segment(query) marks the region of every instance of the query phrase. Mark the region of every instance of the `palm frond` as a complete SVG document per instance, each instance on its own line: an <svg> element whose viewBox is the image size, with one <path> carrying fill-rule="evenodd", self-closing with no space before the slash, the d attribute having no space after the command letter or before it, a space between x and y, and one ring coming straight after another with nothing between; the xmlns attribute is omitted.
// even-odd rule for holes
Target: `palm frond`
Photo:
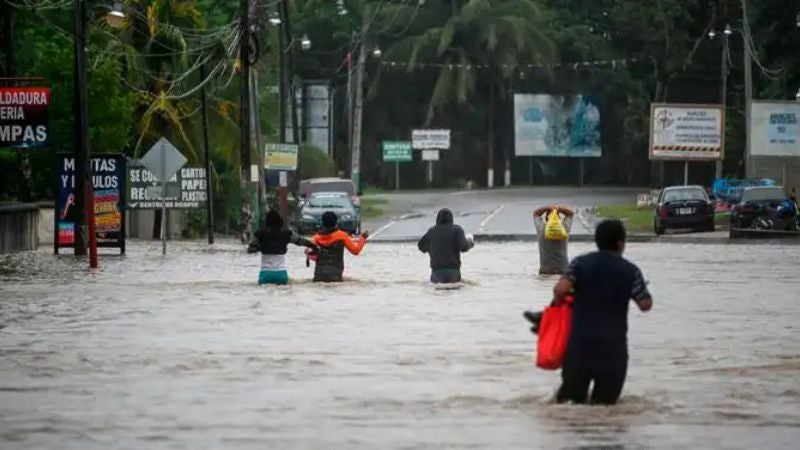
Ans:
<svg viewBox="0 0 800 450"><path fill-rule="evenodd" d="M447 23L443 29L440 38L437 50L437 55L442 56L449 48L453 41L456 30L458 20L457 17L452 17Z"/></svg>
<svg viewBox="0 0 800 450"><path fill-rule="evenodd" d="M469 24L484 15L489 13L493 9L491 0L469 0L461 9L458 15L461 21L465 24Z"/></svg>
<svg viewBox="0 0 800 450"><path fill-rule="evenodd" d="M449 102L449 97L452 90L453 69L450 64L445 64L441 69L430 101L426 121L426 126L430 124L435 116L436 112Z"/></svg>

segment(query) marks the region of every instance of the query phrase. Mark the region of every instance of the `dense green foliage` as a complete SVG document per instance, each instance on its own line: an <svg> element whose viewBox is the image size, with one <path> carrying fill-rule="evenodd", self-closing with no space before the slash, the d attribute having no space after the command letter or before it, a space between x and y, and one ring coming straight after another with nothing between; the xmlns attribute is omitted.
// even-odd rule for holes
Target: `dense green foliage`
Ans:
<svg viewBox="0 0 800 450"><path fill-rule="evenodd" d="M748 24L743 22L740 0L425 0L289 0L293 41L285 46L293 55L294 71L287 79L328 80L336 91L333 114L335 167L323 156L304 150L300 159L307 176L348 171L348 67L356 70L355 52L363 45L367 52L361 176L370 184L388 187L394 184L394 167L381 162L380 141L408 138L413 127L450 127L453 147L435 167L434 185L455 187L469 180L485 185L487 167L495 167L496 185L509 164L514 184L571 184L577 181L576 160L513 157L512 93L590 94L600 102L603 157L587 162L587 183L641 185L674 181L682 176L679 164L652 164L646 155L650 102L719 103L722 30L729 23L735 32L730 37L725 174L741 175L744 141L743 30L750 29L757 59L753 69L756 98L793 99L800 84L800 5L791 0L751 0ZM125 0L129 17L124 30L112 30L95 16L91 28L89 80L91 140L93 151L123 152L134 157L160 136L167 135L193 162L202 160L202 126L198 87L207 81L211 156L215 167L218 223L235 228L239 190L239 94L237 26L239 2L208 0ZM73 149L71 4L41 0L41 4L60 5L60 9L17 9L1 1L3 19L0 23L0 67L4 76L42 76L53 89L50 148L22 154L14 149L0 149L0 196L7 198L49 198L53 191L54 153ZM277 14L274 1L256 1L254 28L257 37L259 114L262 142L277 141L278 29L267 20ZM425 183L423 162L403 164L401 174L403 187L422 187ZM696 164L692 181L708 183L713 173L713 164ZM304 52L297 43L307 35L313 46ZM211 75L205 80L199 71L200 62ZM717 39L708 39L709 30L717 31ZM383 49L381 57L372 56L375 48Z"/></svg>

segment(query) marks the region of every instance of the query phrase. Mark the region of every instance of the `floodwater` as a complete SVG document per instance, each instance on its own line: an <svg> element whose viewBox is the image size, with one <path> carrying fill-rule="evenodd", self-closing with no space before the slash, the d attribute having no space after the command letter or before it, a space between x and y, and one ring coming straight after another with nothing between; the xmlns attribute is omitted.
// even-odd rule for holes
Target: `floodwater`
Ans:
<svg viewBox="0 0 800 450"><path fill-rule="evenodd" d="M101 271L90 274L70 256L55 258L46 251L0 256L0 449L258 449L587 448L797 448L800 432L800 312L798 246L776 244L728 245L629 244L628 256L643 269L656 303L649 315L630 310L630 375L620 404L612 407L550 405L560 374L534 368L534 341L520 312L547 304L554 279L532 275L538 267L533 243L480 244L464 258L466 283L458 290L438 290L426 283L426 259L410 244L369 244L361 257L348 259L349 282L334 286L313 284L299 248L290 253L291 273L297 282L289 287L257 287L258 259L234 244L171 243L168 257L161 257L158 243L131 242L128 257L104 257ZM571 246L572 255L590 250L588 243Z"/></svg>

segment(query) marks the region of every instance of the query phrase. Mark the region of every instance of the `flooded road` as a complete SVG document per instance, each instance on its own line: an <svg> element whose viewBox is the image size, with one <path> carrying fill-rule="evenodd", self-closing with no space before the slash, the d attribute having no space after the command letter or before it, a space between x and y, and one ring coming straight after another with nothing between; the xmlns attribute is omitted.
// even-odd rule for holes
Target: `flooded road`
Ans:
<svg viewBox="0 0 800 450"><path fill-rule="evenodd" d="M161 258L159 243L132 242L127 257L103 257L101 271L90 275L70 257L55 258L45 251L0 257L0 449L84 449L357 448L362 449L483 448L796 448L800 433L800 284L799 246L630 244L627 256L642 267L656 303L648 316L631 310L629 339L631 356L629 375L621 403L612 407L556 406L548 403L559 383L559 373L537 370L534 365L534 340L520 312L546 305L555 279L537 277L534 243L480 244L464 258L466 284L459 290L438 290L427 284L427 260L410 244L368 244L361 257L348 259L348 282L336 286L312 284L300 250L292 249L289 272L297 282L284 288L256 287L258 259L234 244L220 244L209 250L201 243L171 243L168 257ZM591 249L590 244L572 244L572 256Z"/></svg>

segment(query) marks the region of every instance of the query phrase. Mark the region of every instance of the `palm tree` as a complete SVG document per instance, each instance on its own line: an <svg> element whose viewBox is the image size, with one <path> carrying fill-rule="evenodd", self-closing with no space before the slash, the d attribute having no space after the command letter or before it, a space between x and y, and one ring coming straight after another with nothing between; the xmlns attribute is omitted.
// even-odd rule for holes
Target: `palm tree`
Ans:
<svg viewBox="0 0 800 450"><path fill-rule="evenodd" d="M233 50L236 39L236 22L213 29L204 29L204 21L194 0L127 0L126 5L126 18L122 28L111 41L106 51L122 55L124 81L137 94L136 121L138 138L131 152L136 157L162 136L168 137L181 148L190 161L199 161L197 149L202 133L197 93L213 80L225 79L224 72L231 72ZM213 141L224 144L214 148L222 150L226 160L238 165L238 140L230 139L232 129L239 130L228 100L212 97L211 110L220 120L212 121L211 132ZM157 238L161 216L156 210L153 237ZM213 66L204 79L201 68Z"/></svg>
<svg viewBox="0 0 800 450"><path fill-rule="evenodd" d="M400 41L387 52L387 57L407 57L407 70L412 71L421 64L435 63L441 65L429 105L426 120L427 125L450 103L466 103L479 87L488 89L488 158L487 162L488 186L493 186L494 164L496 98L508 95L507 82L521 64L548 64L556 60L556 51L551 40L543 34L540 27L542 15L536 3L531 0L450 0L450 8L443 8L440 1L430 6L440 13L438 17L432 19L437 25L424 24L417 34ZM398 6L407 9L413 6Z"/></svg>

